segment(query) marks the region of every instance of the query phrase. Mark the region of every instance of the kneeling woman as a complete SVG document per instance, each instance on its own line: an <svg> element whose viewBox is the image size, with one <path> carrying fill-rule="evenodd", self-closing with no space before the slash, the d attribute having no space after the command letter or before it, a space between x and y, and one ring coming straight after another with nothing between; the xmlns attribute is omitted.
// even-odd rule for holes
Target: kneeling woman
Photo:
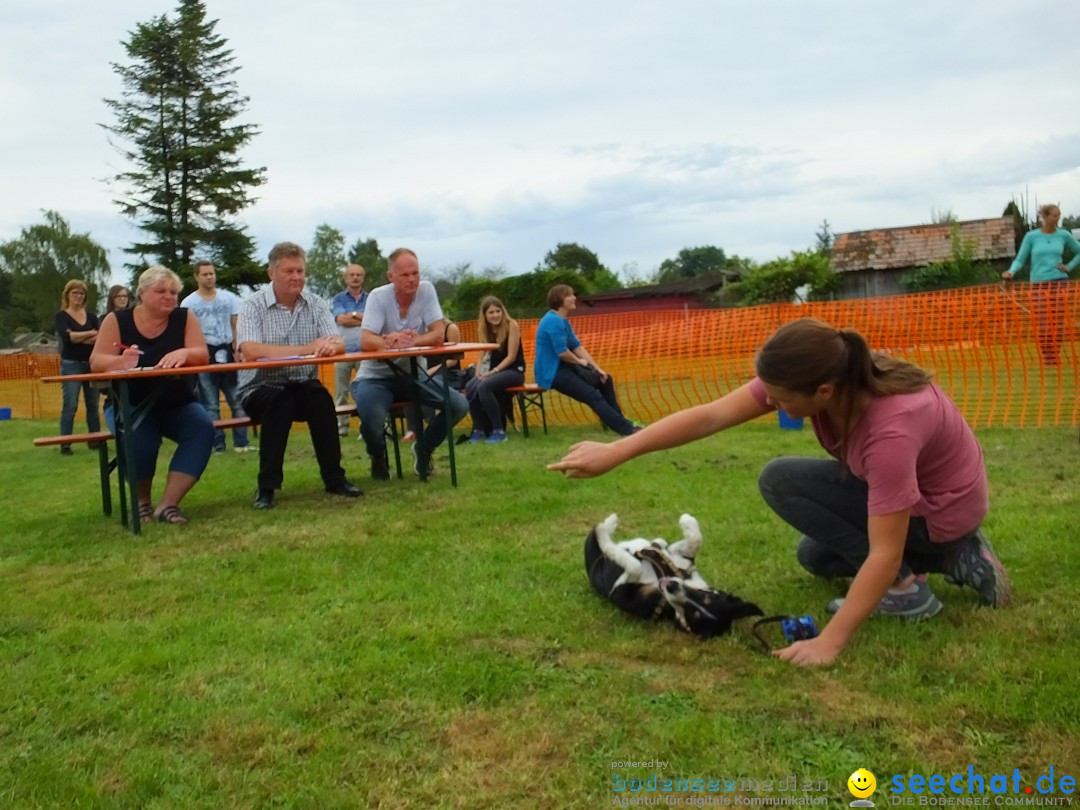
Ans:
<svg viewBox="0 0 1080 810"><path fill-rule="evenodd" d="M534 371L536 383L542 388L555 390L590 407L608 428L624 437L635 431L635 427L623 414L617 400L613 380L594 360L578 339L568 320L569 314L576 309L576 297L570 285L556 285L548 292L547 301L550 310L541 320L536 331Z"/></svg>
<svg viewBox="0 0 1080 810"><path fill-rule="evenodd" d="M129 387L132 404L136 406L153 395L153 403L131 436L136 456L135 471L140 521L154 519L167 523L180 524L188 522L178 505L204 471L211 453L213 438L213 425L208 413L198 402L195 391L196 374L175 377L161 377L132 382ZM104 317L90 361L94 372L123 370L138 367L175 368L187 365L205 365L209 359L205 341L197 320L187 309L178 308L178 295L182 285L178 276L166 267L156 266L142 272L137 285L138 305L132 309L115 311ZM156 508L152 506L152 486L158 454L163 435L177 443L162 496Z"/></svg>
<svg viewBox="0 0 1080 810"><path fill-rule="evenodd" d="M609 444L590 442L575 445L563 460L549 466L572 477L597 476L638 455L685 444L782 408L789 416L810 418L818 440L833 459L776 458L767 465L758 482L766 503L802 535L796 557L809 572L820 577L854 576L846 598L831 602L826 611L836 613L818 638L790 645L774 654L799 665L829 663L842 651L863 621L873 613L916 619L933 617L942 608L922 573L943 573L949 582L974 588L984 603L1000 607L1009 600L1008 576L979 527L988 510L988 485L981 447L955 405L920 367L871 351L860 334L803 318L779 328L756 356L756 378L716 401L672 414L631 437Z"/></svg>

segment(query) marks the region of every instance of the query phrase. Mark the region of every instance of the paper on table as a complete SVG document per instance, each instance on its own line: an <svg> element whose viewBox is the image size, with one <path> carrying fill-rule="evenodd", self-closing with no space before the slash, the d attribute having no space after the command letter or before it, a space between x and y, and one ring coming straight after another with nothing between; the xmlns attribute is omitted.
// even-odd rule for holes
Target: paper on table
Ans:
<svg viewBox="0 0 1080 810"><path fill-rule="evenodd" d="M305 355L293 355L281 357L264 357L256 358L256 362L264 362L284 360L316 359L316 354L307 354Z"/></svg>

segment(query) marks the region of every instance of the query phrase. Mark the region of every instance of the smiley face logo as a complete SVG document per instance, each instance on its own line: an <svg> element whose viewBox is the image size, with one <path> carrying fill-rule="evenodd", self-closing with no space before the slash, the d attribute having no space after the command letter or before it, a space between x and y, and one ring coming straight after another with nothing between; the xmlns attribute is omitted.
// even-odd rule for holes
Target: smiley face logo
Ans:
<svg viewBox="0 0 1080 810"><path fill-rule="evenodd" d="M863 767L851 774L847 782L849 791L853 796L859 799L864 799L873 794L876 788L876 779L873 773Z"/></svg>

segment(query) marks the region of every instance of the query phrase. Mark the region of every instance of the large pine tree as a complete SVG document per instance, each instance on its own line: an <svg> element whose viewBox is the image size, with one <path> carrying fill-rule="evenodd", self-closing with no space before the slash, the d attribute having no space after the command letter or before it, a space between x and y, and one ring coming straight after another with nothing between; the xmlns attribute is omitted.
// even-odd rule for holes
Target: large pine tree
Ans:
<svg viewBox="0 0 1080 810"><path fill-rule="evenodd" d="M253 256L253 242L235 216L254 201L250 191L264 182L265 168L244 168L239 153L258 131L255 125L236 122L247 109L248 98L239 94L234 76L239 69L225 38L215 33L216 20L209 20L202 0L181 0L173 17L163 15L137 25L124 44L130 64L112 64L123 85L120 98L104 100L115 116L115 123L102 125L117 138L116 147L131 166L111 179L121 194L115 201L146 235L125 250L139 259L130 266L134 272L150 263L161 262L186 277L194 259L206 256L221 264L219 278L223 284L257 283L266 279Z"/></svg>

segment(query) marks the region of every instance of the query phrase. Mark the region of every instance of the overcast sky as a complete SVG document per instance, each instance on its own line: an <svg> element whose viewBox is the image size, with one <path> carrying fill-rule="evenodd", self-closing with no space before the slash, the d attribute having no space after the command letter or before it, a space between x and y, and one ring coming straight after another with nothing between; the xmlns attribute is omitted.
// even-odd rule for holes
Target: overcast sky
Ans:
<svg viewBox="0 0 1080 810"><path fill-rule="evenodd" d="M752 3L717 0L442 0L207 0L208 11L235 52L240 91L251 98L245 119L262 129L244 155L249 166L266 166L268 180L243 216L263 256L275 241L286 239L309 245L316 226L326 221L353 239L375 237L385 252L401 244L415 248L428 272L470 261L476 270L502 264L508 273L528 272L559 242L580 242L595 251L607 267L646 276L684 247L711 245L761 261L810 246L823 218L838 232L922 223L946 208L962 219L998 216L1011 197L1028 193L1031 204L1058 201L1066 215L1080 213L1080 16L1064 2L805 0ZM121 43L136 24L175 9L172 0L5 0L0 25L0 99L3 103L0 241L13 238L52 208L107 247L116 270L136 233L118 213L104 179L124 167L99 124L112 121L101 99L118 96L120 85L109 64L126 61Z"/></svg>

